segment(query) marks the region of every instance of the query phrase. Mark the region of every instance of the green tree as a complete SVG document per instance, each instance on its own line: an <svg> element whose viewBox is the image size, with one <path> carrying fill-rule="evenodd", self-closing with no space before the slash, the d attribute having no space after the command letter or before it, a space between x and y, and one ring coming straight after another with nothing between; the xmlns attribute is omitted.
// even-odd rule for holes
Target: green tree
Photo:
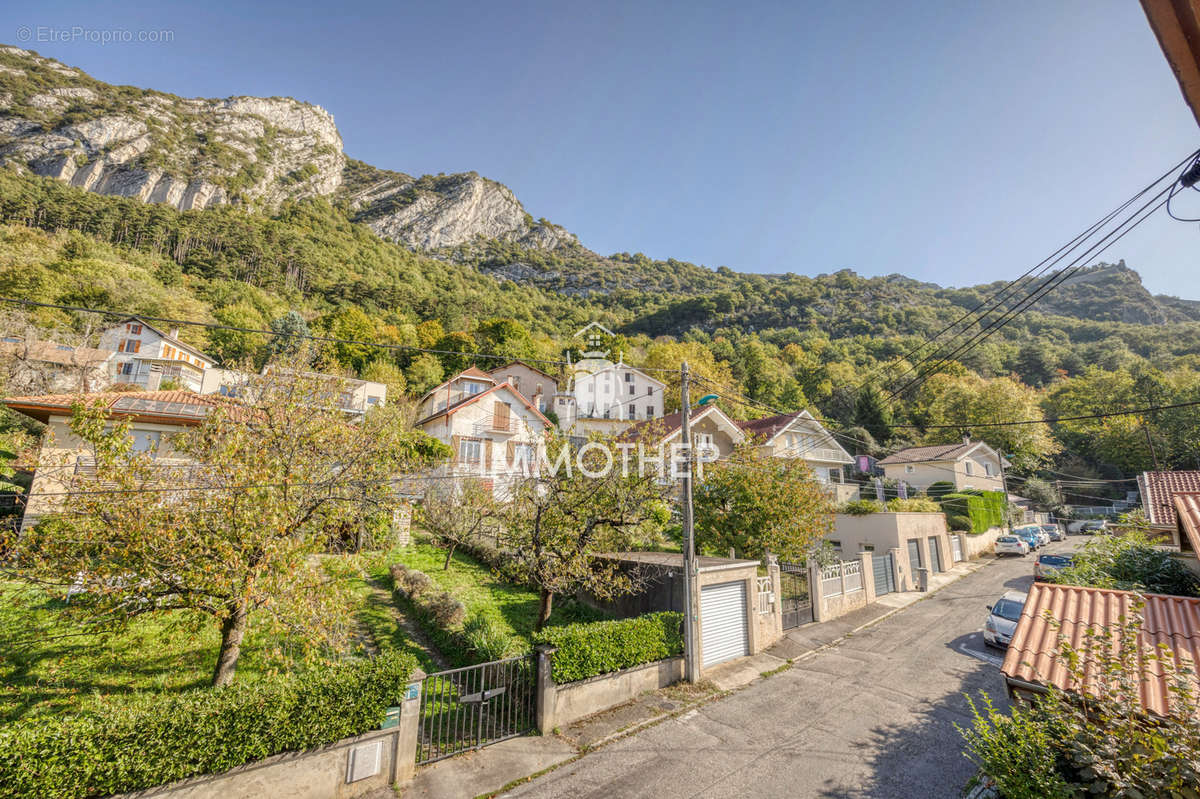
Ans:
<svg viewBox="0 0 1200 799"><path fill-rule="evenodd" d="M502 543L506 556L502 569L511 579L537 587L540 600L536 630L541 630L550 617L555 596L583 590L603 600L636 590L636 580L611 561L594 557L597 553L633 550L646 536L649 528L661 527L663 490L655 470L621 469L622 458L613 441L593 437L577 453L566 436L551 435L546 443L549 464L558 464L561 456L567 462L559 468L542 468L537 475L519 481L500 511ZM579 459L589 474L577 467Z"/></svg>
<svg viewBox="0 0 1200 799"><path fill-rule="evenodd" d="M443 381L444 371L441 363L437 357L428 353L423 353L412 360L405 372L405 376L409 390L416 396L420 396Z"/></svg>
<svg viewBox="0 0 1200 799"><path fill-rule="evenodd" d="M322 320L330 336L350 342L373 342L375 338L375 326L371 319L358 307L346 306ZM338 363L357 372L361 371L378 353L378 349L367 343L337 343L332 345L332 354Z"/></svg>
<svg viewBox="0 0 1200 799"><path fill-rule="evenodd" d="M698 543L705 551L723 553L732 548L739 556L760 559L769 551L788 561L803 561L811 550L833 529L833 505L803 458L776 458L764 453L756 446L744 446L736 449L730 457L707 466L703 478L695 488L695 517Z"/></svg>
<svg viewBox="0 0 1200 799"><path fill-rule="evenodd" d="M476 338L480 351L491 353L516 360L530 359L534 357L535 349L529 330L519 322L510 318L494 318L482 322L476 330ZM500 365L499 361L492 365Z"/></svg>
<svg viewBox="0 0 1200 799"><path fill-rule="evenodd" d="M1121 517L1119 535L1094 537L1082 550L1076 552L1071 566L1050 574L1051 581L1065 584L1183 596L1200 596L1200 581L1177 559L1168 551L1155 546L1148 536L1150 526L1141 510Z"/></svg>
<svg viewBox="0 0 1200 799"><path fill-rule="evenodd" d="M260 353L266 343L263 334L213 328L208 331L212 354L222 363L229 364L248 362ZM253 306L244 302L215 311L214 315L220 324L238 328L255 329L262 329L265 325L263 318Z"/></svg>
<svg viewBox="0 0 1200 799"><path fill-rule="evenodd" d="M443 570L449 569L454 551L459 547L479 542L479 537L496 519L497 507L492 488L479 481L465 479L452 484L431 486L426 492L416 512L416 522L431 535L436 546L446 550Z"/></svg>
<svg viewBox="0 0 1200 799"><path fill-rule="evenodd" d="M854 423L868 431L875 443L886 444L894 435L894 421L892 409L888 399L875 383L868 383L859 390L856 400L854 411Z"/></svg>
<svg viewBox="0 0 1200 799"><path fill-rule="evenodd" d="M96 474L77 478L74 490L33 529L10 543L19 577L46 585L82 589L67 608L93 625L120 626L139 614L180 612L211 619L222 633L211 684L218 687L233 681L244 637L256 613L269 613L303 637L333 641L349 632L338 590L312 556L343 544L343 534L394 508L400 500L391 486L396 477L449 455L446 447L383 413L370 415L356 426L311 398L340 391L340 382L306 377L300 369L279 369L253 379L246 401L214 401L203 421L159 444L171 457L159 460L153 452L134 453L129 420L112 418L99 406L75 405L71 432L93 452ZM52 471L64 464L44 464Z"/></svg>
<svg viewBox="0 0 1200 799"><path fill-rule="evenodd" d="M474 354L479 351L474 338L463 332L459 331L450 333L444 336L437 342L435 349L439 351L438 357L446 375L453 375L466 369L475 362Z"/></svg>
<svg viewBox="0 0 1200 799"><path fill-rule="evenodd" d="M273 357L286 357L291 356L303 349L311 348L309 341L310 330L303 316L295 310L289 310L286 314L270 321L270 328L274 334L268 343L268 354Z"/></svg>

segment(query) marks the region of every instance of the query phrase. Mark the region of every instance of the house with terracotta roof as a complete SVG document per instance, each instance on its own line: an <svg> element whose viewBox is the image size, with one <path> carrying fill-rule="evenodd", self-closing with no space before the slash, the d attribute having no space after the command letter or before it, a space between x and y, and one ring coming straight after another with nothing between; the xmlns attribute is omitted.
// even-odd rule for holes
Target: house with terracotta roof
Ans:
<svg viewBox="0 0 1200 799"><path fill-rule="evenodd" d="M53 507L58 498L71 490L77 476L94 473L95 461L92 451L71 429L72 404L82 399L80 394L46 395L10 397L2 401L9 409L45 424L38 462L27 499L22 529L28 528ZM183 390L144 392L105 392L86 395L87 402L103 406L111 417L130 421L134 452L146 452L165 464L181 464L186 462L175 455L170 444L171 434L199 424L213 409L229 403L221 397L199 395Z"/></svg>
<svg viewBox="0 0 1200 799"><path fill-rule="evenodd" d="M106 388L113 379L115 352L83 346L72 346L46 340L35 340L19 336L8 336L0 340L0 358L6 362L7 388L20 392L41 391L64 392L88 392Z"/></svg>
<svg viewBox="0 0 1200 799"><path fill-rule="evenodd" d="M1200 470L1182 470L1180 471L1147 471L1138 475L1137 482L1145 515L1152 526L1166 530L1176 528L1177 521L1176 508L1173 498L1175 494L1183 492L1200 492Z"/></svg>
<svg viewBox="0 0 1200 799"><path fill-rule="evenodd" d="M558 382L555 377L520 360L515 360L502 366L488 370L487 374L498 382L506 382L527 399L544 414L558 391Z"/></svg>
<svg viewBox="0 0 1200 799"><path fill-rule="evenodd" d="M552 425L530 400L506 382L500 382L481 370L471 367L431 390L419 400L417 428L451 447L454 459L440 471L450 475L479 478L492 487L497 496L503 496L515 481L535 470L544 455L545 433Z"/></svg>
<svg viewBox="0 0 1200 799"><path fill-rule="evenodd" d="M201 390L205 370L216 364L212 357L179 339L179 330L175 328L165 331L138 317L128 317L100 334L99 348L116 352L112 382L132 384L156 391L164 380L170 380L197 393Z"/></svg>
<svg viewBox="0 0 1200 799"><path fill-rule="evenodd" d="M784 414L737 422L749 441L754 442L767 455L782 458L800 458L807 462L818 480L827 490L835 501L839 503L857 499L859 494L858 486L845 481L843 467L854 463L854 458L841 446L830 432L805 409L795 414Z"/></svg>
<svg viewBox="0 0 1200 799"><path fill-rule="evenodd" d="M906 448L878 461L886 477L904 482L918 490L926 489L935 482L949 481L954 483L957 490L972 489L995 491L1004 491L1003 467L1009 465L998 452L983 442L965 438L960 443Z"/></svg>
<svg viewBox="0 0 1200 799"><path fill-rule="evenodd" d="M1118 637L1122 618L1130 618L1138 602L1144 602L1141 612L1144 622L1137 641L1144 656L1137 658L1141 675L1141 705L1147 713L1165 715L1176 700L1167 676L1157 660L1148 656L1162 643L1172 650L1177 670L1200 692L1200 681L1194 669L1200 661L1200 599L1046 583L1035 583L1029 593L1001 668L1011 697L1025 699L1047 692L1051 687L1070 693L1096 693L1100 691L1093 677L1082 685L1074 683L1059 654L1060 641L1065 639L1085 660L1093 645L1118 645L1116 639L1110 644L1088 638L1088 631L1109 631Z"/></svg>
<svg viewBox="0 0 1200 799"><path fill-rule="evenodd" d="M676 411L660 418L645 419L632 425L615 437L619 446L636 446L638 450L631 450L631 457L635 456L652 465L658 463L654 459L662 458L660 472L666 480L672 470L672 459L680 456L677 448L682 440L682 412ZM715 404L692 407L689 421L692 440L702 472L704 462L712 462L731 455L735 447L746 440L746 435L738 424Z"/></svg>

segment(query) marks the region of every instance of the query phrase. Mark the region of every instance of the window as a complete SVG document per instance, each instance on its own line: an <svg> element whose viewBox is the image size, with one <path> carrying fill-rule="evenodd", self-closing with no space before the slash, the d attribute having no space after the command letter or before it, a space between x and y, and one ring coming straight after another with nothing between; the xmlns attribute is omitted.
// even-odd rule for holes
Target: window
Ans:
<svg viewBox="0 0 1200 799"><path fill-rule="evenodd" d="M595 387L594 383L590 382L587 385L588 394L589 393L595 393Z"/></svg>
<svg viewBox="0 0 1200 799"><path fill-rule="evenodd" d="M161 435L160 431L142 430L135 428L130 431L130 436L133 442L132 452L135 454L157 451L160 441Z"/></svg>
<svg viewBox="0 0 1200 799"><path fill-rule="evenodd" d="M655 414L655 409L653 405L646 405L646 418L654 418Z"/></svg>
<svg viewBox="0 0 1200 799"><path fill-rule="evenodd" d="M367 404L371 406L377 406L380 402L380 397L376 396L367 396Z"/></svg>
<svg viewBox="0 0 1200 799"><path fill-rule="evenodd" d="M990 463L984 463L985 474L988 476L994 476L995 473L993 465Z"/></svg>
<svg viewBox="0 0 1200 799"><path fill-rule="evenodd" d="M636 391L635 386L633 385L629 385L628 390L629 395L635 395Z"/></svg>
<svg viewBox="0 0 1200 799"><path fill-rule="evenodd" d="M964 465L965 474L969 476L973 475L973 463L970 461L966 461Z"/></svg>
<svg viewBox="0 0 1200 799"><path fill-rule="evenodd" d="M142 324L138 323L127 323L126 327L128 333L135 335L141 334L143 328Z"/></svg>
<svg viewBox="0 0 1200 799"><path fill-rule="evenodd" d="M469 439L460 442L459 449L459 460L463 462L476 463L480 462L482 458L482 444L481 440Z"/></svg>
<svg viewBox="0 0 1200 799"><path fill-rule="evenodd" d="M176 354L175 348L169 345L164 345L163 352L163 357L166 359L174 359Z"/></svg>
<svg viewBox="0 0 1200 799"><path fill-rule="evenodd" d="M472 395L479 393L483 387L479 384L474 382L464 382L464 389L467 394Z"/></svg>
<svg viewBox="0 0 1200 799"><path fill-rule="evenodd" d="M830 539L829 542L834 550L840 552L842 551L842 545L840 540L836 540Z"/></svg>
<svg viewBox="0 0 1200 799"><path fill-rule="evenodd" d="M120 344L118 350L122 352L132 353L136 353L140 351L140 347L141 341L134 339L125 339Z"/></svg>
<svg viewBox="0 0 1200 799"><path fill-rule="evenodd" d="M647 386L646 393L647 396L652 395L653 391L653 387L649 386Z"/></svg>
<svg viewBox="0 0 1200 799"><path fill-rule="evenodd" d="M514 388L519 390L520 386L520 377L516 375L509 376L509 380Z"/></svg>
<svg viewBox="0 0 1200 799"><path fill-rule="evenodd" d="M625 378L625 382L630 383L634 383L634 374L626 372L624 376Z"/></svg>
<svg viewBox="0 0 1200 799"><path fill-rule="evenodd" d="M539 395L543 394L543 385L540 383L536 383L535 395Z"/></svg>
<svg viewBox="0 0 1200 799"><path fill-rule="evenodd" d="M117 374L120 375L131 376L134 372L134 362L126 362L118 365Z"/></svg>
<svg viewBox="0 0 1200 799"><path fill-rule="evenodd" d="M71 352L73 348L69 346L59 344L61 345L57 345L57 349L59 350Z"/></svg>
<svg viewBox="0 0 1200 799"><path fill-rule="evenodd" d="M628 408L628 419L632 420L636 418L636 407L631 404Z"/></svg>

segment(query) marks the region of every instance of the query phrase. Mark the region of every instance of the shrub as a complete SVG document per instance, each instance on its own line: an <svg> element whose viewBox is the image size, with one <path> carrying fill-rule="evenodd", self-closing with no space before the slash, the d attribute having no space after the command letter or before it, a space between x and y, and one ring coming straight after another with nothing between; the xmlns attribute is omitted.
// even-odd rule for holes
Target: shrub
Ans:
<svg viewBox="0 0 1200 799"><path fill-rule="evenodd" d="M896 498L892 499L887 502L887 509L892 512L913 512L934 513L941 512L941 507L934 501L925 497L916 497L906 499Z"/></svg>
<svg viewBox="0 0 1200 799"><path fill-rule="evenodd" d="M281 752L301 750L380 728L388 706L398 704L416 661L410 655L391 652L372 659L347 662L312 671L285 675L270 681L175 693L114 697L98 704L89 712L71 716L35 716L0 728L0 784L5 786L4 795L21 799L71 799L139 790L196 775L218 772Z"/></svg>
<svg viewBox="0 0 1200 799"><path fill-rule="evenodd" d="M948 516L965 516L971 521L971 532L981 533L1005 523L1005 514L1007 507L1007 500L1003 492L966 490L961 492L943 495L939 501L942 511Z"/></svg>
<svg viewBox="0 0 1200 799"><path fill-rule="evenodd" d="M969 517L962 515L955 514L947 517L947 523L948 527L951 531L962 532L972 532L972 524Z"/></svg>
<svg viewBox="0 0 1200 799"><path fill-rule="evenodd" d="M513 653L517 647L514 638L492 618L484 614L476 614L469 618L463 625L462 635L465 646L476 661L481 662L501 660Z"/></svg>
<svg viewBox="0 0 1200 799"><path fill-rule="evenodd" d="M1093 539L1076 555L1070 567L1049 574L1049 579L1054 582L1103 588L1185 596L1200 596L1200 583L1192 573L1168 551L1154 546L1144 531L1130 527L1123 536L1101 536Z"/></svg>
<svg viewBox="0 0 1200 799"><path fill-rule="evenodd" d="M462 623L466 616L465 606L451 594L443 591L430 596L427 601L422 602L423 608L438 625L444 628L452 627Z"/></svg>
<svg viewBox="0 0 1200 799"><path fill-rule="evenodd" d="M393 583L393 590L407 598L416 598L432 590L434 584L431 578L423 572L409 568L402 563L392 564L389 570Z"/></svg>
<svg viewBox="0 0 1200 799"><path fill-rule="evenodd" d="M855 516L863 516L885 511L885 506L881 503L875 500L865 499L859 499L845 502L838 508L838 512Z"/></svg>
<svg viewBox="0 0 1200 799"><path fill-rule="evenodd" d="M553 676L556 682L567 683L683 654L682 614L675 612L659 612L628 619L572 624L548 628L534 635L534 642L557 646L553 664Z"/></svg>
<svg viewBox="0 0 1200 799"><path fill-rule="evenodd" d="M951 481L938 481L933 483L926 489L926 493L934 500L938 500L947 494L955 493L956 485Z"/></svg>

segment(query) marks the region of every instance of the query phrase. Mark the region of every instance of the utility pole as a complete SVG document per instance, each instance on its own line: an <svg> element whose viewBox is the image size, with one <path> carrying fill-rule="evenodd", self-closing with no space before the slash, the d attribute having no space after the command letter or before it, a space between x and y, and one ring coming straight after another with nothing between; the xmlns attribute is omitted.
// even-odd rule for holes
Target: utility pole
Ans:
<svg viewBox="0 0 1200 799"><path fill-rule="evenodd" d="M689 367L685 360L681 365L681 443L686 463L681 482L682 545L683 551L684 590L685 594L684 611L685 681L695 683L700 680L700 664L696 647L696 609L695 594L698 575L695 559L692 484L693 455L690 426Z"/></svg>
<svg viewBox="0 0 1200 799"><path fill-rule="evenodd" d="M1005 527L1008 532L1012 532L1012 525L1009 519L1008 507L1009 507L1007 483L1005 465L1005 455L1002 451L998 451L1000 470L1002 482L1002 489L1004 500L1004 517Z"/></svg>

